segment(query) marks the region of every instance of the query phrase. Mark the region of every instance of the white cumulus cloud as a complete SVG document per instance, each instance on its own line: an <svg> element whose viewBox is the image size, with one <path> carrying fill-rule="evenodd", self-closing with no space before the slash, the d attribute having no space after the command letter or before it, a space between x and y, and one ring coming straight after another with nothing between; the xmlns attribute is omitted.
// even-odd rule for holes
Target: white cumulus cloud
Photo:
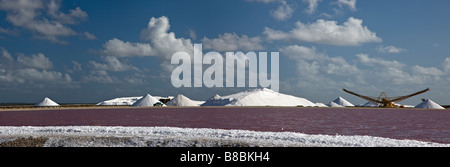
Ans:
<svg viewBox="0 0 450 167"><path fill-rule="evenodd" d="M0 62L0 85L7 84L30 84L28 85L37 84L41 85L56 84L63 84L70 87L72 80L71 75L52 70L54 64L49 60L50 59L41 53L30 56L26 56L22 54L18 54L16 61L11 54L4 48L0 47L1 51Z"/></svg>
<svg viewBox="0 0 450 167"><path fill-rule="evenodd" d="M149 22L147 28L143 29L141 33L141 39L142 39L148 42L133 42L123 41L119 39L115 38L108 41L103 45L103 49L100 51L103 55L119 57L149 56L155 56L162 59L166 60L170 60L173 53L180 51L184 51L189 53L193 53L193 45L190 39L176 38L174 32L168 32L170 26L168 17L163 16L162 17L156 18L152 17Z"/></svg>
<svg viewBox="0 0 450 167"><path fill-rule="evenodd" d="M291 18L294 11L295 11L293 7L284 0L248 0L246 1L255 2L261 2L266 4L273 3L279 3L278 7L275 9L273 9L269 12L270 16L279 21L283 21Z"/></svg>
<svg viewBox="0 0 450 167"><path fill-rule="evenodd" d="M114 72L127 71L134 70L139 71L138 68L135 67L131 65L121 62L117 57L111 56L105 56L101 59L106 63L98 63L95 61L89 61L89 63L95 70L108 71L116 71Z"/></svg>
<svg viewBox="0 0 450 167"><path fill-rule="evenodd" d="M357 0L338 0L337 3L340 7L348 7L349 9L354 11L355 9L356 11L356 6Z"/></svg>
<svg viewBox="0 0 450 167"><path fill-rule="evenodd" d="M36 38L45 39L56 43L67 44L67 42L61 39L62 37L75 36L86 36L86 34L77 32L68 26L71 25L76 24L87 19L88 18L88 14L80 8L70 9L68 14L60 11L60 7L61 1L57 0L0 0L0 10L5 11L6 13L6 20L16 27L31 31ZM93 36L87 36L88 39Z"/></svg>
<svg viewBox="0 0 450 167"><path fill-rule="evenodd" d="M377 37L376 33L369 30L367 26L362 26L363 20L350 17L347 21L340 25L335 21L331 21L320 19L313 23L309 24L305 24L300 21L296 23L296 27L289 32L285 32L273 29L266 27L264 33L267 37L268 40L293 40L310 42L315 43L327 44L341 46L356 46L360 45L364 43L373 42L380 42L383 40L381 38Z"/></svg>
<svg viewBox="0 0 450 167"><path fill-rule="evenodd" d="M17 58L17 62L22 65L26 67L40 69L49 69L53 68L53 64L48 57L41 53L37 53L39 54L34 54L29 57L22 54L20 54Z"/></svg>
<svg viewBox="0 0 450 167"><path fill-rule="evenodd" d="M448 73L449 71L450 73L450 58L446 58L443 63L444 71Z"/></svg>
<svg viewBox="0 0 450 167"><path fill-rule="evenodd" d="M324 86L321 84L334 85L339 85L338 82L346 82L344 81L330 79L337 76L340 77L344 76L348 77L357 76L361 75L361 71L357 67L356 65L348 63L344 58L340 57L331 57L324 53L320 52L314 47L308 47L296 45L291 45L280 49L280 55L285 56L292 60L296 63L297 72L298 76L301 81L302 85L319 86Z"/></svg>
<svg viewBox="0 0 450 167"><path fill-rule="evenodd" d="M110 56L121 57L144 56L156 56L152 52L152 48L150 44L146 43L136 43L123 41L116 38L112 38L114 39L109 40L103 45L103 49L101 52L102 54Z"/></svg>
<svg viewBox="0 0 450 167"><path fill-rule="evenodd" d="M294 9L285 1L281 1L281 5L278 6L275 10L271 10L270 13L270 15L274 18L279 21L283 21L291 18L294 11Z"/></svg>
<svg viewBox="0 0 450 167"><path fill-rule="evenodd" d="M377 47L376 50L381 53L399 53L406 52L406 49L401 48L393 46L383 46L381 45Z"/></svg>
<svg viewBox="0 0 450 167"><path fill-rule="evenodd" d="M193 56L193 44L190 39L176 38L175 33L169 31L170 27L169 20L166 16L162 16L158 18L152 17L149 21L146 28L144 28L141 32L140 38L146 42L131 42L125 41L115 38L108 41L103 45L103 49L99 53L105 56L120 57L141 57L152 56L162 60L161 67L166 71L171 71L174 67L170 62L172 55L177 52L186 52Z"/></svg>
<svg viewBox="0 0 450 167"><path fill-rule="evenodd" d="M262 41L259 37L249 37L245 35L240 36L235 33L226 33L222 35L221 36L220 34L218 38L211 39L204 37L202 40L203 48L206 49L212 49L212 50L221 52L222 51L250 51L261 50L265 48L261 45Z"/></svg>
<svg viewBox="0 0 450 167"><path fill-rule="evenodd" d="M303 0L303 2L308 4L308 8L305 10L307 14L313 14L317 9L319 5L319 2L323 1L321 0Z"/></svg>

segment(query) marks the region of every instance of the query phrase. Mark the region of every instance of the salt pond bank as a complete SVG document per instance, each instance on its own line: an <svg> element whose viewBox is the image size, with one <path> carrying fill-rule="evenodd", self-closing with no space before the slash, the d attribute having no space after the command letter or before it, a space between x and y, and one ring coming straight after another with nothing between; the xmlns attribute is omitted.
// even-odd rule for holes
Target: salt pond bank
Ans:
<svg viewBox="0 0 450 167"><path fill-rule="evenodd" d="M166 147L210 147L233 146L254 147L252 146L273 147L450 147L450 144L443 144L417 141L413 140L400 140L368 136L350 136L310 135L298 133L286 132L260 132L240 130L203 129L165 127L116 127L94 126L59 126L57 127L0 127L0 143L10 142L18 139L31 137L35 138L39 137L45 139L44 147L155 147L159 146Z"/></svg>

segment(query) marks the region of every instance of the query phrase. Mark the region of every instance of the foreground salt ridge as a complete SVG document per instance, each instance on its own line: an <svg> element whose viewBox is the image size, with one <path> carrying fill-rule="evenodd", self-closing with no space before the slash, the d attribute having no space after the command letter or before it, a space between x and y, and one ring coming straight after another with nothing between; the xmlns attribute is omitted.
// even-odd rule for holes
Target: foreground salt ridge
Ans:
<svg viewBox="0 0 450 167"><path fill-rule="evenodd" d="M44 147L110 147L143 147L154 146L177 147L189 147L193 146L206 147L229 146L243 146L282 147L385 147L450 147L450 144L431 143L412 140L400 140L368 136L349 136L311 135L289 132L261 132L241 130L203 129L187 128L165 127L114 127L92 126L60 126L56 127L0 127L0 143L23 137L44 137L48 139Z"/></svg>

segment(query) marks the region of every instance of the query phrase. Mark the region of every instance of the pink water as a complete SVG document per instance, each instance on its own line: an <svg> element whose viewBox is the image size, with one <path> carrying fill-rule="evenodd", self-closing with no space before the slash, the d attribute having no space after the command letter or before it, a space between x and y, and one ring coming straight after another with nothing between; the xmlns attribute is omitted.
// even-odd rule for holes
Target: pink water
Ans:
<svg viewBox="0 0 450 167"><path fill-rule="evenodd" d="M158 126L226 129L234 129L277 132L286 131L310 134L349 135L365 135L401 139L410 139L443 143L450 143L450 110L429 110L407 109L386 109L348 108L344 109L328 108L251 108L227 107L207 108L202 107L198 108L147 108L79 109L46 110L32 111L8 111L0 112L0 126Z"/></svg>

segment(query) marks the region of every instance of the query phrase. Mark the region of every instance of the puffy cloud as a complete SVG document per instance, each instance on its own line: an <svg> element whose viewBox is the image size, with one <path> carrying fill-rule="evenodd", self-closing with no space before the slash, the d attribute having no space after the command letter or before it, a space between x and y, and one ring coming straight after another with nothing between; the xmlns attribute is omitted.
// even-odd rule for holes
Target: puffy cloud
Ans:
<svg viewBox="0 0 450 167"><path fill-rule="evenodd" d="M441 76L448 75L448 73L442 72L446 70L441 70L435 67L423 67L418 65L410 66L394 60L387 60L380 58L373 58L366 54L357 54L358 61L362 63L363 65L367 65L371 67L370 70L365 70L365 73L371 77L366 77L367 80L372 80L372 84L384 84L388 83L400 85L414 85L427 84L431 85L436 83L442 80Z"/></svg>
<svg viewBox="0 0 450 167"><path fill-rule="evenodd" d="M212 50L221 52L222 51L250 51L261 50L265 48L261 45L262 41L259 37L251 37L251 38L245 35L240 36L234 33L226 33L222 35L221 36L220 34L218 38L212 39L206 38L206 37L202 39L203 48L206 49L212 49Z"/></svg>
<svg viewBox="0 0 450 167"><path fill-rule="evenodd" d="M412 70L414 74L423 75L435 76L439 76L444 75L444 74L445 73L440 70L434 67L424 67L416 65L412 67Z"/></svg>
<svg viewBox="0 0 450 167"><path fill-rule="evenodd" d="M19 69L14 73L17 75L17 79L21 82L30 81L35 82L33 81L44 82L71 82L72 80L69 74L64 74L55 71L41 70L30 68L25 68L23 69Z"/></svg>
<svg viewBox="0 0 450 167"><path fill-rule="evenodd" d="M3 34L17 36L18 35L18 31L13 29L9 29L0 27L0 34Z"/></svg>
<svg viewBox="0 0 450 167"><path fill-rule="evenodd" d="M149 22L146 28L142 30L140 37L143 41L144 40L148 42L129 42L120 40L115 38L106 42L103 46L103 48L100 52L101 54L106 56L121 57L136 57L153 56L158 58L162 61L161 66L165 71L169 71L173 70L174 66L169 63L173 54L177 52L186 52L193 56L193 45L190 39L177 38L173 32L168 32L170 28L169 19L163 15L162 17L156 18L152 17Z"/></svg>
<svg viewBox="0 0 450 167"><path fill-rule="evenodd" d="M340 77L345 76L347 77L358 76L361 74L359 69L354 65L348 63L344 58L340 57L330 57L324 53L318 52L315 47L308 47L295 45L291 45L280 49L280 54L287 57L297 63L296 65L298 76L304 84L308 83L312 85L320 85L320 83L324 83L333 85L344 81L330 79L337 76Z"/></svg>
<svg viewBox="0 0 450 167"><path fill-rule="evenodd" d="M444 69L444 71L448 73L449 71L450 73L450 58L446 58L443 63Z"/></svg>
<svg viewBox="0 0 450 167"><path fill-rule="evenodd" d="M9 62L14 61L11 55L5 48L1 47L0 48L1 52L2 50L2 55L0 63L10 64L9 63Z"/></svg>
<svg viewBox="0 0 450 167"><path fill-rule="evenodd" d="M281 1L281 5L278 6L276 10L272 10L270 11L270 15L274 18L279 21L283 21L288 19L292 17L292 12L293 14L294 10L291 6L286 3L286 1Z"/></svg>
<svg viewBox="0 0 450 167"><path fill-rule="evenodd" d="M275 10L271 10L269 14L270 14L270 16L279 21L283 21L288 19L291 18L294 11L294 9L284 0L248 0L246 1L255 2L261 2L266 4L271 3L280 3L280 4Z"/></svg>
<svg viewBox="0 0 450 167"><path fill-rule="evenodd" d="M314 60L322 60L327 58L327 56L325 54L317 52L315 47L310 48L308 47L295 45L291 45L280 49L281 54L288 57L292 59Z"/></svg>
<svg viewBox="0 0 450 167"><path fill-rule="evenodd" d="M325 52L320 52L317 48L313 47L300 46L296 45L291 45L280 49L280 55L283 56L288 57L290 61L295 64L295 72L296 76L287 79L283 79L280 84L282 88L281 90L287 91L296 94L315 94L309 98L314 98L311 100L323 100L330 97L321 97L322 95L317 94L318 91L335 92L342 89L344 87L349 87L353 88L359 85L367 85L362 69L358 68L357 64L351 62L355 61L348 61L341 57L335 57L327 55ZM288 64L283 66L289 66Z"/></svg>
<svg viewBox="0 0 450 167"><path fill-rule="evenodd" d="M146 43L139 43L125 42L121 40L115 38L108 41L103 45L103 49L101 52L102 54L110 56L121 57L144 56L157 56L151 51L153 50L150 44Z"/></svg>
<svg viewBox="0 0 450 167"><path fill-rule="evenodd" d="M73 66L71 70L71 71L75 72L76 71L82 71L82 66L79 62L75 61L72 61Z"/></svg>
<svg viewBox="0 0 450 167"><path fill-rule="evenodd" d="M51 0L47 5L47 11L50 16L57 21L62 23L65 24L76 24L80 21L86 20L88 18L88 14L84 11L77 7L74 9L70 9L68 14L62 13L60 10L60 0Z"/></svg>
<svg viewBox="0 0 450 167"><path fill-rule="evenodd" d="M67 26L71 24L76 24L80 21L86 20L88 16L86 12L77 7L76 9L71 9L68 14L62 13L60 10L60 0L55 0L0 0L0 10L6 11L6 19L14 26L22 28L33 32L35 37L52 41L57 43L66 44L68 43L60 39L61 37L76 36L78 35L85 36L83 33L79 33Z"/></svg>
<svg viewBox="0 0 450 167"><path fill-rule="evenodd" d="M386 60L379 58L372 58L367 54L357 54L356 56L358 57L360 62L366 65L375 66L380 66L394 68L401 68L405 67L405 64L402 63L394 60L390 61L391 60Z"/></svg>
<svg viewBox="0 0 450 167"><path fill-rule="evenodd" d="M51 69L53 68L53 64L48 57L41 53L37 53L39 54L34 54L29 57L22 54L19 55L17 59L17 62L25 67L31 68L42 69Z"/></svg>
<svg viewBox="0 0 450 167"><path fill-rule="evenodd" d="M196 30L190 29L188 32L189 35L191 39L196 40L197 39L197 35L195 31Z"/></svg>
<svg viewBox="0 0 450 167"><path fill-rule="evenodd" d="M396 85L407 84L421 83L424 81L415 76L414 76L406 71L407 66L400 62L393 60L386 60L381 58L371 57L367 54L357 54L358 61L363 65L370 66L370 70L365 70L364 73L366 74L365 79L374 85L379 84L398 84Z"/></svg>
<svg viewBox="0 0 450 167"><path fill-rule="evenodd" d="M383 46L381 45L377 47L376 50L381 53L399 53L406 52L406 49L401 48L393 46Z"/></svg>
<svg viewBox="0 0 450 167"><path fill-rule="evenodd" d="M90 40L94 40L98 38L94 35L88 32L85 32L81 35L85 37L83 38Z"/></svg>
<svg viewBox="0 0 450 167"><path fill-rule="evenodd" d="M352 59L341 57L336 57L330 56L323 52L318 51L315 47L311 47L293 45L280 48L280 55L287 57L295 64L296 74L295 78L286 79L283 83L291 91L299 91L295 88L301 88L301 90L311 90L320 91L327 90L334 91L339 90L344 87L348 87L356 90L368 88L384 90L388 87L407 86L403 91L414 91L419 87L441 87L448 82L446 79L450 74L450 58L445 59L442 68L436 67L425 67L418 65L408 65L398 61L369 56L368 54L356 54L356 59ZM393 89L388 91L397 91Z"/></svg>
<svg viewBox="0 0 450 167"><path fill-rule="evenodd" d="M380 42L383 40L375 35L377 34L371 31L367 27L362 25L363 20L351 17L341 25L338 25L336 21L329 21L321 19L318 20L314 23L306 24L299 22L296 23L296 27L289 32L285 32L271 29L266 27L264 33L267 37L268 40L296 40L309 42L316 43L327 44L341 46L356 46L360 45L364 43L373 42Z"/></svg>
<svg viewBox="0 0 450 167"><path fill-rule="evenodd" d="M319 5L319 2L323 1L321 0L303 0L303 2L308 4L308 8L306 9L306 13L309 14L313 14L317 9Z"/></svg>
<svg viewBox="0 0 450 167"><path fill-rule="evenodd" d="M29 57L22 54L18 54L17 62L6 49L0 47L2 54L0 58L0 84L27 84L32 86L32 84L46 85L51 84L63 84L66 86L71 86L72 80L70 75L59 72L52 70L54 64L44 55L40 53L38 54L34 54Z"/></svg>
<svg viewBox="0 0 450 167"><path fill-rule="evenodd" d="M103 50L100 51L103 55L119 57L148 56L154 56L160 58L164 60L170 60L173 53L180 51L184 51L189 53L193 53L193 45L189 39L180 38L176 38L174 32L168 32L170 26L168 18L164 16L158 18L152 17L149 22L147 28L142 30L141 35L141 39L148 41L148 43L130 42L126 42L115 38L106 42L103 46Z"/></svg>
<svg viewBox="0 0 450 167"><path fill-rule="evenodd" d="M338 0L337 3L340 7L344 7L345 6L349 8L351 10L355 11L356 9L356 0Z"/></svg>
<svg viewBox="0 0 450 167"><path fill-rule="evenodd" d="M170 27L169 20L167 17L163 16L155 19L153 16L150 20L146 29L142 30L141 34L141 38L148 41L151 45L154 50L154 56L162 57L163 59L170 60L172 54L179 51L183 51L189 53L193 53L193 45L190 39L178 38L175 37L175 33L168 31Z"/></svg>
<svg viewBox="0 0 450 167"><path fill-rule="evenodd" d="M132 70L139 71L138 68L128 64L126 64L120 61L117 57L109 56L105 56L101 59L105 62L104 64L95 62L96 61L89 61L89 64L94 68L92 69L103 71L113 71L117 72L124 71L128 71Z"/></svg>
<svg viewBox="0 0 450 167"><path fill-rule="evenodd" d="M99 70L94 70L90 72L89 75L86 75L82 77L83 81L87 83L91 83L91 82L107 84L115 83L119 83L120 81L119 79L113 76L110 76L107 71Z"/></svg>

